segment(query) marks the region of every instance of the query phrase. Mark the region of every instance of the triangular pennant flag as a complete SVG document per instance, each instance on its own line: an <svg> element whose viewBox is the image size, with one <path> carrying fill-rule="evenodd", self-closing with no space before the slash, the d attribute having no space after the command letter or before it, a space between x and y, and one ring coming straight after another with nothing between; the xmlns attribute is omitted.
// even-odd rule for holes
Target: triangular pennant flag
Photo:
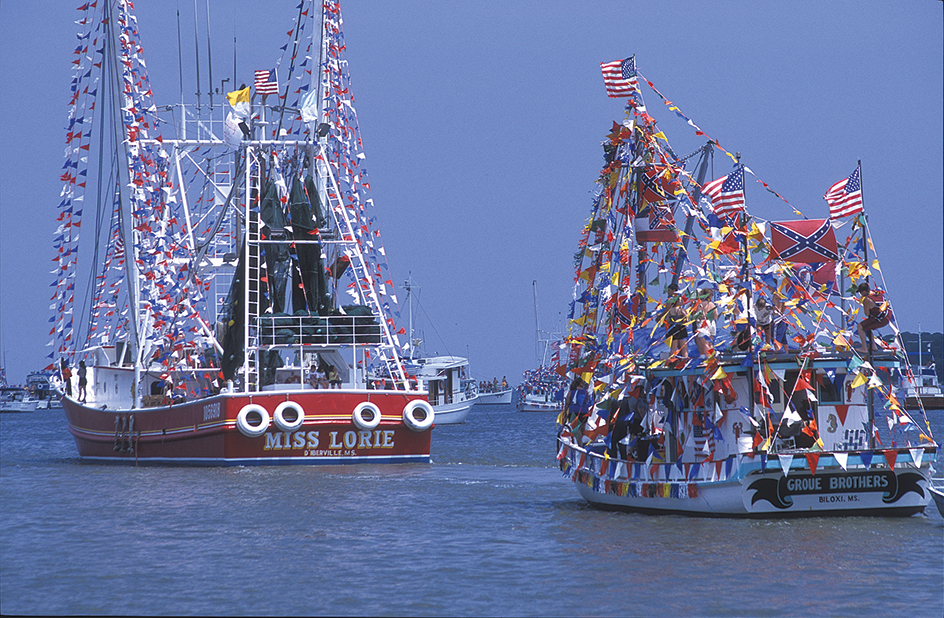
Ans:
<svg viewBox="0 0 944 618"><path fill-rule="evenodd" d="M860 452L860 457L863 464L867 470L870 468L871 462L873 458L874 453L871 451Z"/></svg>
<svg viewBox="0 0 944 618"><path fill-rule="evenodd" d="M849 409L849 405L836 405L835 407L837 414L841 424L844 424Z"/></svg>
<svg viewBox="0 0 944 618"><path fill-rule="evenodd" d="M815 475L816 470L819 458L819 453L807 453L806 456L807 461L812 474Z"/></svg>
<svg viewBox="0 0 944 618"><path fill-rule="evenodd" d="M847 470L848 453L841 452L837 452L833 454L838 463L843 470Z"/></svg>
<svg viewBox="0 0 944 618"><path fill-rule="evenodd" d="M793 455L783 455L779 455L779 460L783 471L783 475L788 476L793 459Z"/></svg>
<svg viewBox="0 0 944 618"><path fill-rule="evenodd" d="M851 384L851 388L855 389L867 383L868 383L869 379L862 373L858 373L854 379Z"/></svg>
<svg viewBox="0 0 944 618"><path fill-rule="evenodd" d="M890 449L882 451L890 469L894 469L898 453L897 450Z"/></svg>
<svg viewBox="0 0 944 618"><path fill-rule="evenodd" d="M916 467L920 468L922 461L923 449L919 448L913 448L909 450Z"/></svg>

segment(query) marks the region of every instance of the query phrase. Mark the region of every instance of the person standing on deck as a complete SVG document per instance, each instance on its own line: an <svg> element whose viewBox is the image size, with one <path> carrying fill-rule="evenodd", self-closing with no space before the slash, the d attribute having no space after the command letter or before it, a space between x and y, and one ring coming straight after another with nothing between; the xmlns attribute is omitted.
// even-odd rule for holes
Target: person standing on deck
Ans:
<svg viewBox="0 0 944 618"><path fill-rule="evenodd" d="M681 297L678 292L678 287L674 284L670 284L667 289L670 295L666 302L668 308L664 315L666 336L669 341L670 355L676 355L681 358L688 358L687 342L688 335L685 312L681 305Z"/></svg>
<svg viewBox="0 0 944 618"><path fill-rule="evenodd" d="M87 373L87 369L85 361L81 359L78 370L78 400L83 403L86 401Z"/></svg>
<svg viewBox="0 0 944 618"><path fill-rule="evenodd" d="M860 342L860 351L867 351L868 339L866 333L888 325L890 318L888 307L888 303L884 301L884 291L877 289L872 291L868 283L863 283L858 286L857 291L861 296L861 301L866 315L865 319L857 324L857 331Z"/></svg>
<svg viewBox="0 0 944 618"><path fill-rule="evenodd" d="M65 395L72 398L72 386L71 382L72 374L68 361L65 359L61 359L61 378L65 385Z"/></svg>
<svg viewBox="0 0 944 618"><path fill-rule="evenodd" d="M713 347L714 338L716 334L718 313L717 308L711 299L712 290L707 287L699 287L697 300L693 310L692 319L696 329L695 341L700 355L707 356Z"/></svg>

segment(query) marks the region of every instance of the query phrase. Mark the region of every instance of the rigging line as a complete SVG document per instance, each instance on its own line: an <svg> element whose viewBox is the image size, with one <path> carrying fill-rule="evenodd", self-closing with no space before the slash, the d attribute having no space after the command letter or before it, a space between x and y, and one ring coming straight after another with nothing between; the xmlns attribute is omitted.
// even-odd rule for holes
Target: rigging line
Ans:
<svg viewBox="0 0 944 618"><path fill-rule="evenodd" d="M275 136L277 138L281 132L285 110L285 106L288 102L287 97L291 84L291 80L295 64L295 60L298 48L298 42L301 32L302 27L301 20L304 2L301 2L298 7L298 15L296 19L292 54L290 64L288 77L286 78L285 91L282 100L282 105L279 117L279 121Z"/></svg>
<svg viewBox="0 0 944 618"><path fill-rule="evenodd" d="M452 356L451 352L449 351L446 343L436 328L434 323L421 304L419 297L419 293L416 296L416 304L420 309L430 325L433 329L442 344L447 356Z"/></svg>
<svg viewBox="0 0 944 618"><path fill-rule="evenodd" d="M95 230L101 230L104 216L104 204L112 202L107 199L109 192L109 188L114 186L116 158L108 159L112 165L108 167L109 175L107 182L103 182L105 171L104 153L115 151L111 148L105 149L105 141L108 124L107 115L110 101L99 106L100 124L101 128L98 132L99 141L97 170L98 174L95 219ZM95 283L96 273L96 266L99 262L101 243L100 232L94 234L94 240L92 256L88 273L88 281L80 315L89 316L84 339L86 348L90 341L94 318L94 312L90 310L93 299L97 294L97 287ZM111 65L103 61L101 71L103 75L103 82L107 82L108 77L104 74ZM77 342L82 338L80 334L72 339ZM110 209L109 220L113 215L113 205ZM84 204L83 209L89 206Z"/></svg>
<svg viewBox="0 0 944 618"><path fill-rule="evenodd" d="M871 244L872 233L868 223L868 217L863 215L863 229L864 241L866 245ZM895 323L893 330L896 342L902 351L906 351L905 343L900 330ZM882 271L877 268L883 289L888 293L888 287ZM906 368L909 372L913 371L910 359L907 353L903 354ZM889 310L893 319L897 322L894 316L891 300L887 299ZM914 423L914 420L904 407L900 411ZM873 246L873 260L878 261L877 254ZM924 414L923 404L918 397L919 404L919 408ZM926 415L923 420L928 423ZM927 430L930 431L930 425ZM866 264L867 268L870 265Z"/></svg>

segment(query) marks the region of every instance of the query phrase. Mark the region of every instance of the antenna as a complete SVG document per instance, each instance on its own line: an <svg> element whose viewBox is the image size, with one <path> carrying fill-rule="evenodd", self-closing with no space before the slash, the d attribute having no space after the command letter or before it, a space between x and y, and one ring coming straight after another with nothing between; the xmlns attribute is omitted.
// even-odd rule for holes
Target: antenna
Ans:
<svg viewBox="0 0 944 618"><path fill-rule="evenodd" d="M181 101L181 105L182 107L184 102L183 87L182 60L182 53L181 32L180 23L179 0L176 13L177 17L177 27L178 51L179 86ZM183 110L180 111L183 115Z"/></svg>
<svg viewBox="0 0 944 618"><path fill-rule="evenodd" d="M533 296L535 319L536 336L535 345L535 355L537 358L538 352L538 346L540 342L540 331L538 309L538 305L536 287L536 280L533 280L532 284L533 286ZM543 358L542 360L542 367L543 365Z"/></svg>
<svg viewBox="0 0 944 618"><path fill-rule="evenodd" d="M409 358L412 362L415 343L413 333L413 310L412 291L415 287L419 287L412 281L411 270L408 274L408 279L404 282L403 286L407 293L409 322L409 339L410 353Z"/></svg>
<svg viewBox="0 0 944 618"><path fill-rule="evenodd" d="M210 88L209 86L210 105L213 106L213 87L212 64L211 48L210 29L210 25L209 0L206 0L206 6L207 24L206 28L207 40L208 69L208 73Z"/></svg>
<svg viewBox="0 0 944 618"><path fill-rule="evenodd" d="M196 0L194 0L194 24L195 44L196 66L196 72L197 92L196 90L198 113L201 106L200 79L200 70L198 30L198 21Z"/></svg>

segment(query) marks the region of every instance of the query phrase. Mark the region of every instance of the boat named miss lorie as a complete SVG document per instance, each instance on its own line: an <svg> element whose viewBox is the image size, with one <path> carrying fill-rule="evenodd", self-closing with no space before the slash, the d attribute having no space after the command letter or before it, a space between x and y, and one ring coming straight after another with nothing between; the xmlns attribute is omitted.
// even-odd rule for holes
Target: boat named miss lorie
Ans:
<svg viewBox="0 0 944 618"><path fill-rule="evenodd" d="M303 1L275 69L256 70L252 86L190 104L157 105L144 64L143 31L128 0L102 0L84 5L75 55L62 196L55 242L57 271L53 339L57 366L72 373L63 400L68 425L83 460L221 464L395 462L428 462L434 413L416 379L405 372L392 317L397 301L384 281L387 263L379 235L350 88L338 2ZM98 258L89 275L87 259Z"/></svg>
<svg viewBox="0 0 944 618"><path fill-rule="evenodd" d="M911 375L889 300L871 278L880 276L863 206L860 167L825 193L831 218L768 222L747 214L745 195L745 167L737 156L732 171L713 182L705 178L712 152L722 149L714 139L685 158L677 156L645 106L639 85L645 82L630 59L602 65L610 95L627 97L624 122L614 125L604 144L604 165L589 221L582 234L572 310L561 363L571 381L558 424L558 464L586 500L599 508L712 516L907 515L922 512L931 499L930 472L938 451L925 413L910 415L894 394L895 374ZM706 134L673 103L672 110L701 136ZM897 337L886 343L872 333L886 327ZM840 249L834 234L848 225L849 238ZM693 172L685 167L700 154Z"/></svg>

